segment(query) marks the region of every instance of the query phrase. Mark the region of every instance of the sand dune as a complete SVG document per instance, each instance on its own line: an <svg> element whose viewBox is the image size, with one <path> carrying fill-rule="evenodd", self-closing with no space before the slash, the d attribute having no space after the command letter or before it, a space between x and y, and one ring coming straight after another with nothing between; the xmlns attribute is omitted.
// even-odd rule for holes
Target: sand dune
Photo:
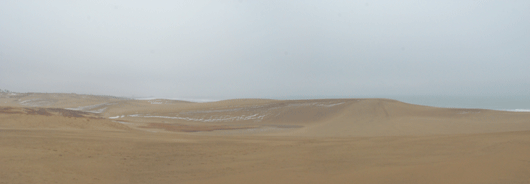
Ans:
<svg viewBox="0 0 530 184"><path fill-rule="evenodd" d="M530 130L530 114L526 113L508 112L479 109L451 109L437 108L408 104L392 100L376 99L371 100L361 100L342 109L341 112L317 124L295 132L293 135L320 136L386 136L409 135L427 135L481 133Z"/></svg>
<svg viewBox="0 0 530 184"><path fill-rule="evenodd" d="M530 112L509 112L478 109L451 109L420 106L387 99L342 99L296 100L241 99L204 103L196 103L163 99L139 100L100 96L69 94L12 94L0 93L0 164L0 183L530 183Z"/></svg>

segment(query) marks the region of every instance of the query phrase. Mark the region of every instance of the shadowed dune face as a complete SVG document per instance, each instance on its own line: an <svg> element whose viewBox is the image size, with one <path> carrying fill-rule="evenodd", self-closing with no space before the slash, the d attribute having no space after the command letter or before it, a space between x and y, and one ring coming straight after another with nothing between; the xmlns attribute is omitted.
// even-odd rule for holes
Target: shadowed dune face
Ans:
<svg viewBox="0 0 530 184"><path fill-rule="evenodd" d="M17 129L43 129L41 128L50 129L87 129L110 130L118 131L129 130L130 128L124 125L110 121L95 114L91 113L55 108L31 108L9 107L0 107L0 128Z"/></svg>
<svg viewBox="0 0 530 184"><path fill-rule="evenodd" d="M12 107L0 107L0 114L21 114L24 112L16 111L18 110Z"/></svg>
<svg viewBox="0 0 530 184"><path fill-rule="evenodd" d="M8 96L2 94L0 100L0 131L0 183L279 183L492 183L530 183L530 113L493 111L480 109L447 109L414 105L386 99L273 100L251 99L230 100L206 103L195 103L166 100L137 100L70 94L16 94Z"/></svg>
<svg viewBox="0 0 530 184"><path fill-rule="evenodd" d="M0 107L0 114L22 114L33 115L50 116L54 115L66 117L73 117L97 119L104 119L96 114L79 111L70 110L58 108L28 108L6 107Z"/></svg>

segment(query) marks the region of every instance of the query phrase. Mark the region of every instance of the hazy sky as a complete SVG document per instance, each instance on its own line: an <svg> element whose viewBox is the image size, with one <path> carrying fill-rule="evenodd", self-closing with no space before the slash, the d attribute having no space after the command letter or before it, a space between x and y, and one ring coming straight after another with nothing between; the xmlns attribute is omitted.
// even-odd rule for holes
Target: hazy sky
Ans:
<svg viewBox="0 0 530 184"><path fill-rule="evenodd" d="M359 96L412 95L530 95L530 1L447 1L332 1L282 0L250 1L246 0L214 1L191 0L187 1L108 1L29 1L1 0L0 5L0 88L21 92L57 92L127 96L230 98L305 96Z"/></svg>

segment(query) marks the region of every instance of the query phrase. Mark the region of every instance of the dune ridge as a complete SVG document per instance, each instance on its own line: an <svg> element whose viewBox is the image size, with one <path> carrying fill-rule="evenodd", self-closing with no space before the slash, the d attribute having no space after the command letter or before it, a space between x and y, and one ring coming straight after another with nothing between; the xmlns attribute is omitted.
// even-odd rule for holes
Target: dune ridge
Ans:
<svg viewBox="0 0 530 184"><path fill-rule="evenodd" d="M275 183L524 183L530 183L530 112L515 112L473 109L439 108L410 104L388 99L330 99L296 100L240 99L201 103L162 99L139 100L101 96L69 94L10 94L0 93L0 184L9 183Z"/></svg>

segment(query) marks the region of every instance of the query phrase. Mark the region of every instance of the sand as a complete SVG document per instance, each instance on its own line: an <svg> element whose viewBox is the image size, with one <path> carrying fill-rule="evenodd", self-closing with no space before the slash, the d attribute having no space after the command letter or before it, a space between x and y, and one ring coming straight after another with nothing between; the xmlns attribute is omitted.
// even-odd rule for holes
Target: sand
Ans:
<svg viewBox="0 0 530 184"><path fill-rule="evenodd" d="M24 94L10 95L0 94L0 183L222 183L465 183L530 183L530 112L508 112L479 109L451 109L420 106L387 99L350 99L294 100L289 101L256 99L243 99L204 103L195 103L167 100L136 100L111 97L70 94Z"/></svg>

